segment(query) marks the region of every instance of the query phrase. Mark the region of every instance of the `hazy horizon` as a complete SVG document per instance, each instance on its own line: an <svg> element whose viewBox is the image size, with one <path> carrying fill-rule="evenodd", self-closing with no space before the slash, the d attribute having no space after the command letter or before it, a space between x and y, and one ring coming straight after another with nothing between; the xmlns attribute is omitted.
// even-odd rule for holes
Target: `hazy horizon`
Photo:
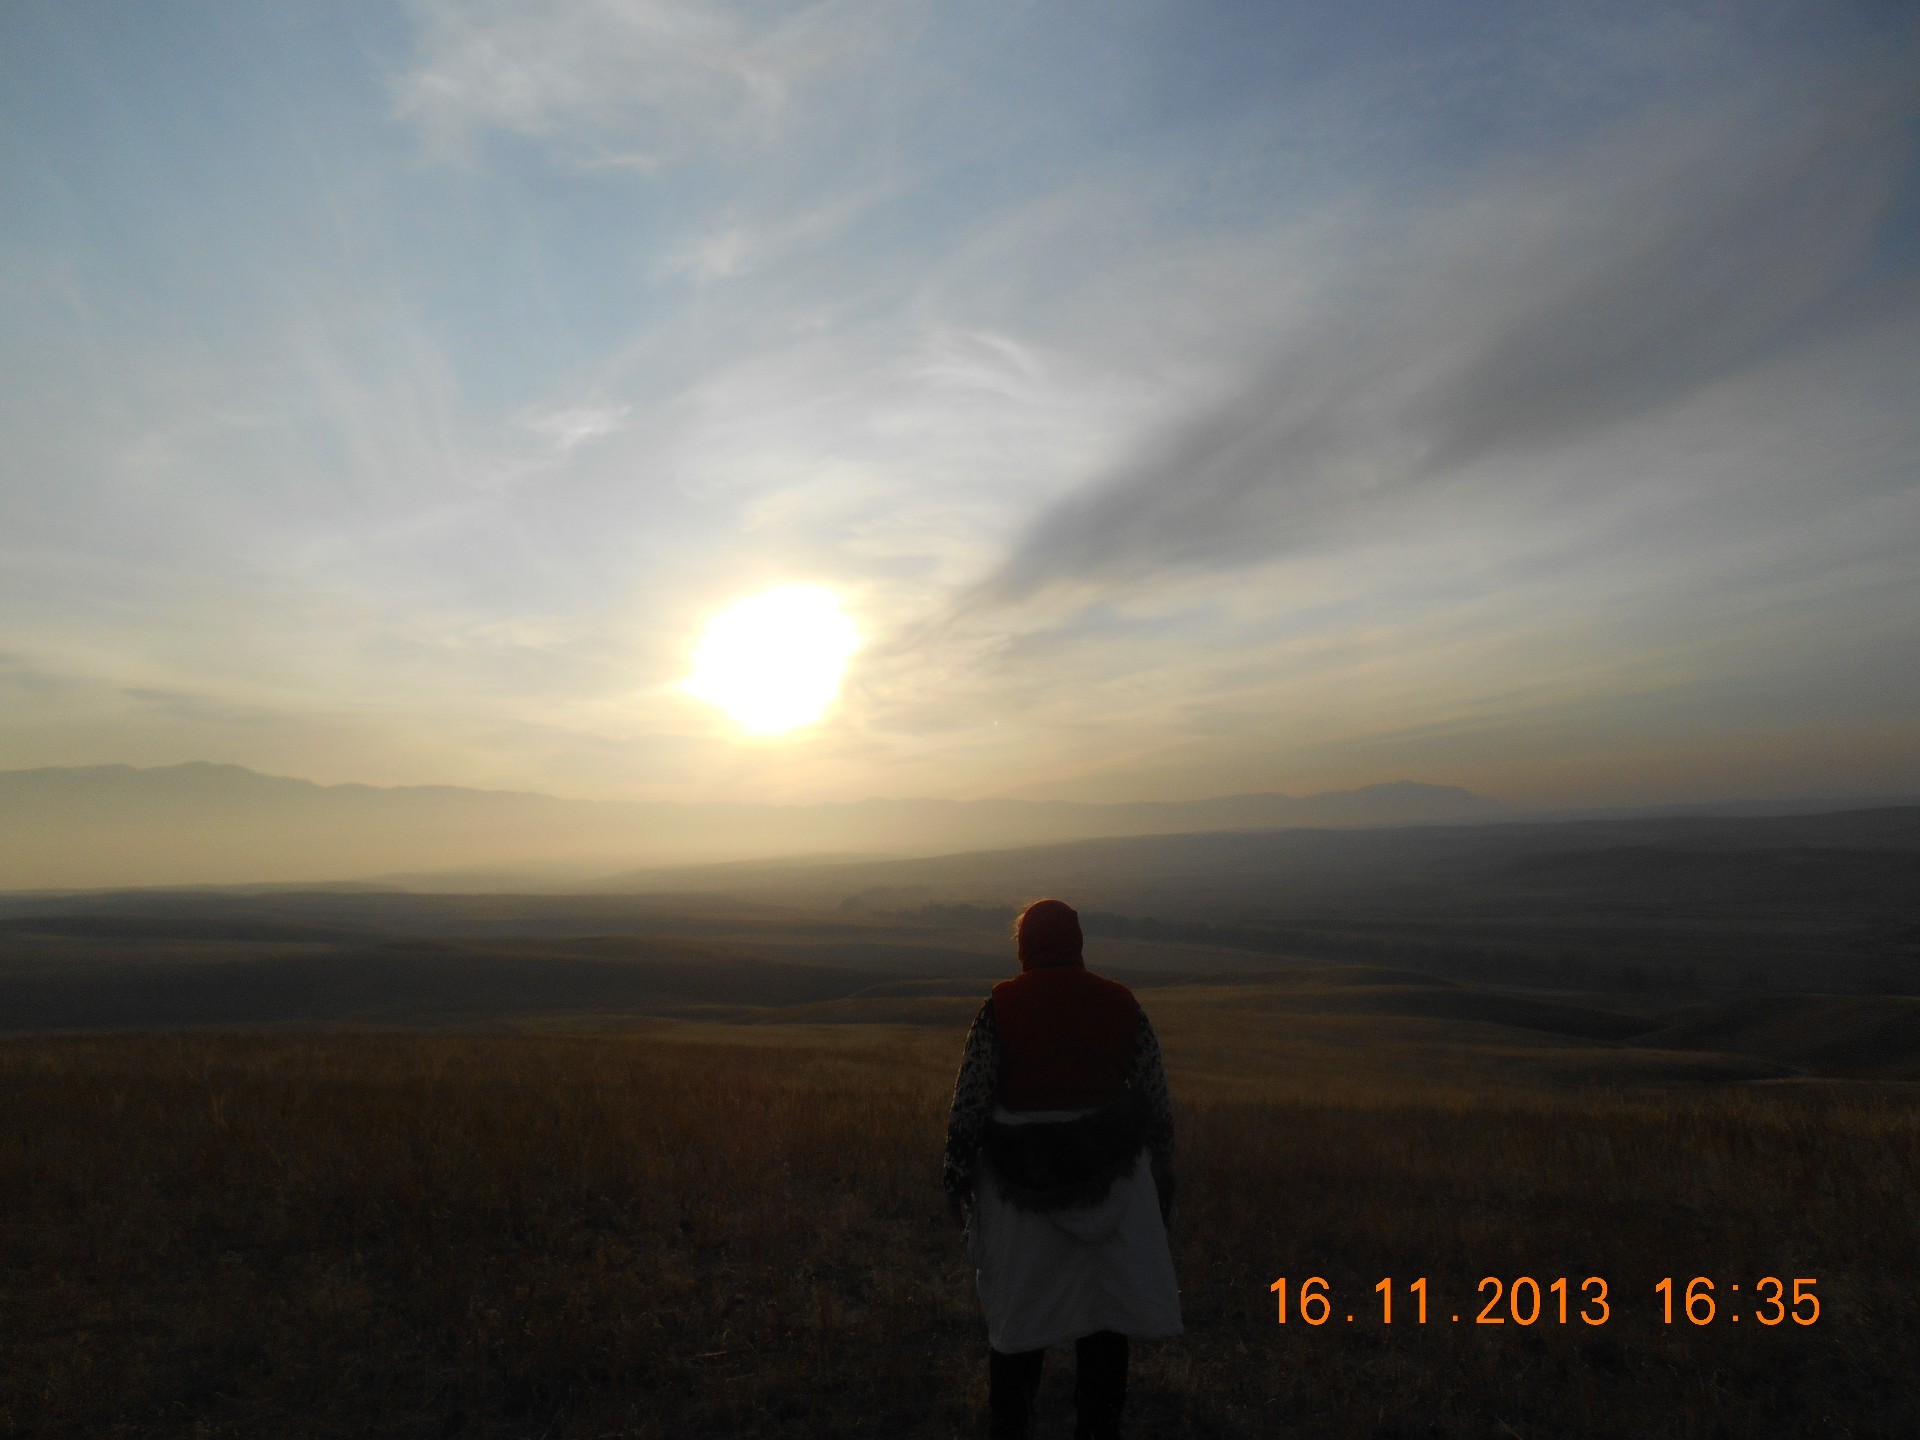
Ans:
<svg viewBox="0 0 1920 1440"><path fill-rule="evenodd" d="M1344 792L1405 777L1541 808L1920 794L1920 27L1884 4L1323 7L1148 3L1118 7L574 0L541 8L425 0L147 10L89 1L8 7L0 32L0 769L205 761L332 784L445 785L607 800L803 804L880 796L1136 802Z"/></svg>
<svg viewBox="0 0 1920 1440"><path fill-rule="evenodd" d="M639 869L800 856L924 856L1159 831L1183 833L1296 826L1332 828L1487 821L1516 814L1511 808L1463 790L1405 782L1299 797L1254 794L1185 802L1093 805L1023 800L868 799L794 806L749 803L576 800L532 792L445 787L326 786L234 766L193 764L145 769L116 766L0 771L0 892L131 885L324 883L398 879L460 889L568 885Z"/></svg>
<svg viewBox="0 0 1920 1440"><path fill-rule="evenodd" d="M319 780L309 776L264 770L230 761L198 759L140 766L123 761L0 768L0 778L45 774L126 771L138 775L172 772L239 771L268 781L286 781L323 790L397 791L458 790L472 793L535 798L590 805L712 806L781 809L834 808L876 803L899 803L962 806L983 803L1110 809L1172 807L1254 798L1308 801L1398 790L1453 791L1502 807L1515 815L1705 808L1720 806L1795 807L1830 803L1905 804L1920 799L1920 789L1895 785L1829 792L1766 790L1716 793L1685 799L1554 805L1510 801L1501 796L1404 776L1366 781L1343 789L1306 791L1265 790L1180 796L1121 796L1099 800L1054 799L1012 794L984 794L965 797L870 793L815 800L658 800L510 786L461 785L438 781Z"/></svg>
<svg viewBox="0 0 1920 1440"><path fill-rule="evenodd" d="M1299 796L1268 792L1171 802L1095 803L996 798L972 800L873 797L799 805L731 802L580 800L533 792L434 786L327 785L230 766L194 763L148 769L113 766L0 771L0 893L151 886L375 883L443 891L569 891L661 871L744 862L893 861L991 852L1037 859L1036 846L1135 838L1276 834L1498 826L1558 844L1586 822L1626 823L1638 818L1885 816L1913 813L1914 796L1804 797L1791 801L1730 800L1704 806L1530 810L1462 789L1403 781Z"/></svg>

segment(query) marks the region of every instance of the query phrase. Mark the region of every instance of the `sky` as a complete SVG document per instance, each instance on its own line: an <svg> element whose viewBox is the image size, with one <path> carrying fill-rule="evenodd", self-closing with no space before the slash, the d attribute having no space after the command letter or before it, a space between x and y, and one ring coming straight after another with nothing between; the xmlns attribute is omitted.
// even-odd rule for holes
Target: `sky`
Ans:
<svg viewBox="0 0 1920 1440"><path fill-rule="evenodd" d="M1920 37L1904 4L1152 3L282 0L275 4L17 0L0 9L0 768L212 760L328 782L465 784L604 798L801 802L887 796L1167 799L1419 779L1537 805L1920 793ZM713 617L767 591L831 601L859 639L823 715L779 734L744 728L688 684Z"/></svg>

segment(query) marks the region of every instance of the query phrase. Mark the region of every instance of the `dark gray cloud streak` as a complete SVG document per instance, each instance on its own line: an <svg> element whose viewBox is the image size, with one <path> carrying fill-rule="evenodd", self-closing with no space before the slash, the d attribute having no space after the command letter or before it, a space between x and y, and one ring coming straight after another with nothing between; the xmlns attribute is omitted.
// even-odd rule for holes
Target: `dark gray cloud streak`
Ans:
<svg viewBox="0 0 1920 1440"><path fill-rule="evenodd" d="M1053 589L1107 589L1172 569L1256 562L1304 552L1367 531L1416 489L1451 483L1499 452L1550 449L1678 404L1713 383L1788 350L1845 314L1873 314L1873 306L1839 302L1870 273L1880 232L1911 169L1916 87L1881 73L1701 112L1649 118L1558 164L1535 160L1470 194L1411 208L1354 249L1316 321L1284 341L1238 392L1152 441L1129 463L1043 513L997 572L961 604L962 611L1014 603Z"/></svg>

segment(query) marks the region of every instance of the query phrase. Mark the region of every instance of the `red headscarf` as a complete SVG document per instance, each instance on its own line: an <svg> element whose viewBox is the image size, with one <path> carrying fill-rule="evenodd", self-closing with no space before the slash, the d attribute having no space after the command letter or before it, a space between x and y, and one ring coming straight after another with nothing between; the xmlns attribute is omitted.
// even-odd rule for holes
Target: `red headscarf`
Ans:
<svg viewBox="0 0 1920 1440"><path fill-rule="evenodd" d="M1042 899L1028 906L1019 917L1016 930L1017 952L1023 971L1039 967L1083 964L1083 936L1076 911L1059 899Z"/></svg>

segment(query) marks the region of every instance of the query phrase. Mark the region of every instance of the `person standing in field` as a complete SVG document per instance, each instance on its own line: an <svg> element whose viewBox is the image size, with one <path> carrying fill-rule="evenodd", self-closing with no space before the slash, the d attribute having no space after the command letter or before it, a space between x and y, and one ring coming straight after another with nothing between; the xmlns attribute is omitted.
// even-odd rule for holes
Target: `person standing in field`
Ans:
<svg viewBox="0 0 1920 1440"><path fill-rule="evenodd" d="M1179 1295L1166 1232L1174 1193L1172 1113L1161 1053L1152 1026L1129 988L1086 969L1078 914L1061 900L1045 899L1026 907L1015 926L1020 974L995 986L970 1029L952 1100L942 1179L955 1216L963 1225L988 1330L991 1434L998 1440L1029 1436L1046 1347L1075 1343L1077 1440L1114 1440L1125 1403L1130 1338L1181 1334Z"/></svg>

